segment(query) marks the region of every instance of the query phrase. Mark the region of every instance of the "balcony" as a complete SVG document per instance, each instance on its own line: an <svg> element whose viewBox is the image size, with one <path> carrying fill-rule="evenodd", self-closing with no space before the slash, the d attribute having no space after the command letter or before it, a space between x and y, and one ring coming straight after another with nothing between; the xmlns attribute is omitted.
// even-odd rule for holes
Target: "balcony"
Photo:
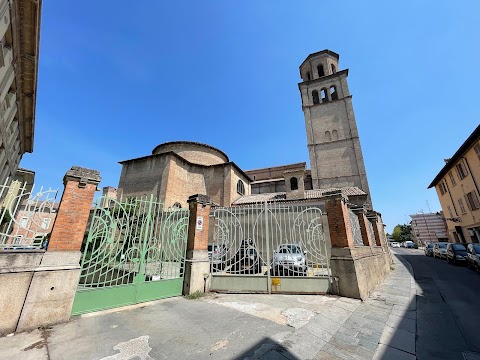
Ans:
<svg viewBox="0 0 480 360"><path fill-rule="evenodd" d="M4 37L7 30L10 24L10 16L8 2L7 0L0 0L0 39Z"/></svg>

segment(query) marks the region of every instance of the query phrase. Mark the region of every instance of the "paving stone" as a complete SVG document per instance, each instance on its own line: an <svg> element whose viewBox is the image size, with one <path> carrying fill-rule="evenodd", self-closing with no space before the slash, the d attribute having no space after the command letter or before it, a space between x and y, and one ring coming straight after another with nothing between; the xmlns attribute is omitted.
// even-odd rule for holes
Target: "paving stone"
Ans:
<svg viewBox="0 0 480 360"><path fill-rule="evenodd" d="M389 326L393 328L397 328L408 331L414 333L416 330L416 320L411 319L404 317L391 314L388 319L386 323Z"/></svg>
<svg viewBox="0 0 480 360"><path fill-rule="evenodd" d="M330 353L323 350L321 350L316 356L313 360L341 360L341 358L334 355Z"/></svg>
<svg viewBox="0 0 480 360"><path fill-rule="evenodd" d="M365 360L365 357L363 357L354 353L347 351L343 349L340 349L330 344L326 344L323 348L322 350L333 355L334 355L343 360Z"/></svg>
<svg viewBox="0 0 480 360"><path fill-rule="evenodd" d="M416 320L416 311L400 310L396 309L392 309L391 314L398 316L405 317L411 319Z"/></svg>
<svg viewBox="0 0 480 360"><path fill-rule="evenodd" d="M281 355L288 359L294 360L303 359L313 359L318 352L323 348L326 343L325 341L305 331L297 331L297 332L288 337L283 343L283 347L279 347L276 351L280 352Z"/></svg>
<svg viewBox="0 0 480 360"><path fill-rule="evenodd" d="M409 353L415 354L415 333L412 333L405 330L397 329L389 327L386 327L380 339L380 343L386 345L390 346Z"/></svg>
<svg viewBox="0 0 480 360"><path fill-rule="evenodd" d="M397 349L386 345L380 344L378 347L374 357L372 358L375 360L416 360L416 356Z"/></svg>

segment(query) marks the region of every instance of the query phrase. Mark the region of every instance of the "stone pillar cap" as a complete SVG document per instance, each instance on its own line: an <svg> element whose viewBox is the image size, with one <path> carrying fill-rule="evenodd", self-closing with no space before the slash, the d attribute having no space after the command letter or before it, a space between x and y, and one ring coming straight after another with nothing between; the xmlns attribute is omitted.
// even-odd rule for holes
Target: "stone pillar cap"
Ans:
<svg viewBox="0 0 480 360"><path fill-rule="evenodd" d="M72 168L66 172L63 180L65 184L68 180L79 180L80 183L98 184L102 179L99 171L85 168L77 166L72 166Z"/></svg>
<svg viewBox="0 0 480 360"><path fill-rule="evenodd" d="M348 200L348 196L345 195L341 189L337 189L339 190L335 190L327 191L322 194L322 198L325 198L327 201L328 199L329 198L340 198L345 202L349 201Z"/></svg>
<svg viewBox="0 0 480 360"><path fill-rule="evenodd" d="M212 204L210 197L210 196L202 194L194 194L196 195L191 195L187 201L188 203L195 202L205 205L210 204Z"/></svg>

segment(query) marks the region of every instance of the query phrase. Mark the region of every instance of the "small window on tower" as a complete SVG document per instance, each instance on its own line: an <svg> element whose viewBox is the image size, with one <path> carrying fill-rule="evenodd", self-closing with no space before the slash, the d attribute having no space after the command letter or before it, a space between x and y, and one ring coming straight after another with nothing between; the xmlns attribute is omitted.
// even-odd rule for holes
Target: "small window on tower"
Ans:
<svg viewBox="0 0 480 360"><path fill-rule="evenodd" d="M330 87L330 92L332 101L334 100L338 100L338 96L335 85Z"/></svg>
<svg viewBox="0 0 480 360"><path fill-rule="evenodd" d="M338 140L338 134L337 130L333 130L332 133L332 140Z"/></svg>
<svg viewBox="0 0 480 360"><path fill-rule="evenodd" d="M313 100L313 104L319 104L320 102L319 98L319 94L317 90L313 90L312 93Z"/></svg>
<svg viewBox="0 0 480 360"><path fill-rule="evenodd" d="M290 180L290 189L293 190L297 190L298 188L298 181L296 177L292 177Z"/></svg>
<svg viewBox="0 0 480 360"><path fill-rule="evenodd" d="M331 135L329 131L326 131L325 133L325 137L326 141L330 141L332 140Z"/></svg>
<svg viewBox="0 0 480 360"><path fill-rule="evenodd" d="M321 101L322 103L327 102L328 102L327 91L326 89L322 89L321 92Z"/></svg>
<svg viewBox="0 0 480 360"><path fill-rule="evenodd" d="M307 80L310 81L311 80L311 76L310 72L307 72Z"/></svg>
<svg viewBox="0 0 480 360"><path fill-rule="evenodd" d="M317 66L318 76L321 77L325 76L323 65L319 65Z"/></svg>
<svg viewBox="0 0 480 360"><path fill-rule="evenodd" d="M334 64L331 64L332 75L333 74L337 73L336 72L336 68Z"/></svg>

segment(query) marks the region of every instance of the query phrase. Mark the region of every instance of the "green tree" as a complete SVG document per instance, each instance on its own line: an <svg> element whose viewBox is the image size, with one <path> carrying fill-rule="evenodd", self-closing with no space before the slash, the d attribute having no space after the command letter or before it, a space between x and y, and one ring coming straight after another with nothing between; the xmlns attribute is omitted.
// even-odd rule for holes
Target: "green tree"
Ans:
<svg viewBox="0 0 480 360"><path fill-rule="evenodd" d="M392 234L393 239L399 242L410 241L412 241L413 237L411 230L411 225L403 224L399 224L395 226L395 227Z"/></svg>

